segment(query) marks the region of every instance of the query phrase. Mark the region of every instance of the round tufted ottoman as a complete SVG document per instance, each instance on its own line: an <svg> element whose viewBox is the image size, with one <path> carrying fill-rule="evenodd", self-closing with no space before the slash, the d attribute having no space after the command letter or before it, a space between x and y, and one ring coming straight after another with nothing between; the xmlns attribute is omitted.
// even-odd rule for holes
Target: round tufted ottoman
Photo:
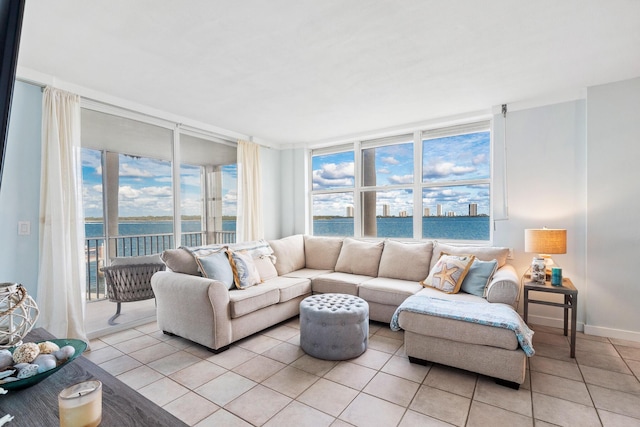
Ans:
<svg viewBox="0 0 640 427"><path fill-rule="evenodd" d="M327 360L343 360L357 357L365 351L368 343L369 319L368 303L357 296L342 294L317 294L305 298L300 304L300 346L308 354L314 357Z"/></svg>

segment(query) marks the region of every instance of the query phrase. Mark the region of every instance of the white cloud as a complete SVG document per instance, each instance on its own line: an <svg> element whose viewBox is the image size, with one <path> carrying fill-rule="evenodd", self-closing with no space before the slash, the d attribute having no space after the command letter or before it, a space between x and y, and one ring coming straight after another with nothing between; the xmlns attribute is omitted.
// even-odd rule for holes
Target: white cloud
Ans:
<svg viewBox="0 0 640 427"><path fill-rule="evenodd" d="M181 183L184 185L196 187L200 187L202 183L201 182L200 175L182 175L181 178Z"/></svg>
<svg viewBox="0 0 640 427"><path fill-rule="evenodd" d="M187 197L181 199L181 208L182 214L191 215L201 215L202 209L201 200L198 198Z"/></svg>
<svg viewBox="0 0 640 427"><path fill-rule="evenodd" d="M119 175L122 177L132 177L149 178L154 176L148 171L144 170L131 166L127 163L121 163L120 166Z"/></svg>
<svg viewBox="0 0 640 427"><path fill-rule="evenodd" d="M388 178L390 184L409 184L413 182L413 175L411 174L408 174L400 176L398 175L394 175Z"/></svg>
<svg viewBox="0 0 640 427"><path fill-rule="evenodd" d="M434 178L445 177L451 175L462 175L473 172L477 169L471 166L457 166L451 162L438 162L425 165L423 176L429 178Z"/></svg>
<svg viewBox="0 0 640 427"><path fill-rule="evenodd" d="M484 153L482 153L477 155L473 158L472 163L475 165L484 164L488 163L488 156Z"/></svg>
<svg viewBox="0 0 640 427"><path fill-rule="evenodd" d="M381 158L381 161L386 164L392 165L396 165L400 164L400 160L399 162L396 158L389 156L390 157L385 157Z"/></svg>
<svg viewBox="0 0 640 427"><path fill-rule="evenodd" d="M387 168L381 168L377 170L377 173L382 174L388 174L392 172Z"/></svg>
<svg viewBox="0 0 640 427"><path fill-rule="evenodd" d="M342 187L353 186L354 182L354 162L347 162L345 163L327 163L322 165L321 169L317 169L313 171L313 189L319 189L333 187Z"/></svg>
<svg viewBox="0 0 640 427"><path fill-rule="evenodd" d="M120 186L119 189L119 199L134 199L142 196L142 191L139 189L134 188L130 186Z"/></svg>

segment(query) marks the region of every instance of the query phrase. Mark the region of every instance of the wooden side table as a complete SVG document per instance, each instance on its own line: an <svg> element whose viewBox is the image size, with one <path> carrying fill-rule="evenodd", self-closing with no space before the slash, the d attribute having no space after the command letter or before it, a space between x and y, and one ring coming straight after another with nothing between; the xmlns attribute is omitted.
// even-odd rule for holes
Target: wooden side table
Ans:
<svg viewBox="0 0 640 427"><path fill-rule="evenodd" d="M569 278L563 278L562 286L553 286L548 280L544 283L532 282L524 282L524 320L527 324L528 316L528 303L562 307L564 310L564 335L567 336L568 332L568 318L569 310L571 310L571 329L570 352L570 357L575 358L577 304L578 292ZM564 303L529 299L529 291L543 292L556 294L560 294L564 296Z"/></svg>

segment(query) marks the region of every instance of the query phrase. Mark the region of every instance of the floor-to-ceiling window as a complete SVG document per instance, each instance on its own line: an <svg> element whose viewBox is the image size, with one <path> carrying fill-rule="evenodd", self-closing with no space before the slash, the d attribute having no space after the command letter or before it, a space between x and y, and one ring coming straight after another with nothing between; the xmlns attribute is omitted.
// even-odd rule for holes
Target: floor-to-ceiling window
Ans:
<svg viewBox="0 0 640 427"><path fill-rule="evenodd" d="M233 143L191 130L187 131L172 123L136 116L128 117L83 107L82 120L83 200L85 219L87 274L87 294L90 299L104 297L104 283L99 267L109 264L113 258L155 254L179 246L198 246L209 243L230 242L235 241L235 221L232 229L223 230L223 210L235 219L235 203L231 208L225 199L232 191L235 196L235 180L228 177L225 168L235 167L237 149Z"/></svg>

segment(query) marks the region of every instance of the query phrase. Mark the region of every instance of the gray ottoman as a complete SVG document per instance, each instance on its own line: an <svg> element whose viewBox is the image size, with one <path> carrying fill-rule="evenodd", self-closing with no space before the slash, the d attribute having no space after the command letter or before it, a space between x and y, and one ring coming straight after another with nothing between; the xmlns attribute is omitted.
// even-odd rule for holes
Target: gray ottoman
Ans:
<svg viewBox="0 0 640 427"><path fill-rule="evenodd" d="M357 296L342 294L330 294L318 294L307 297L300 304L300 346L308 354L319 359L332 360L343 360L357 357L367 349L369 326L369 316L368 303Z"/></svg>

